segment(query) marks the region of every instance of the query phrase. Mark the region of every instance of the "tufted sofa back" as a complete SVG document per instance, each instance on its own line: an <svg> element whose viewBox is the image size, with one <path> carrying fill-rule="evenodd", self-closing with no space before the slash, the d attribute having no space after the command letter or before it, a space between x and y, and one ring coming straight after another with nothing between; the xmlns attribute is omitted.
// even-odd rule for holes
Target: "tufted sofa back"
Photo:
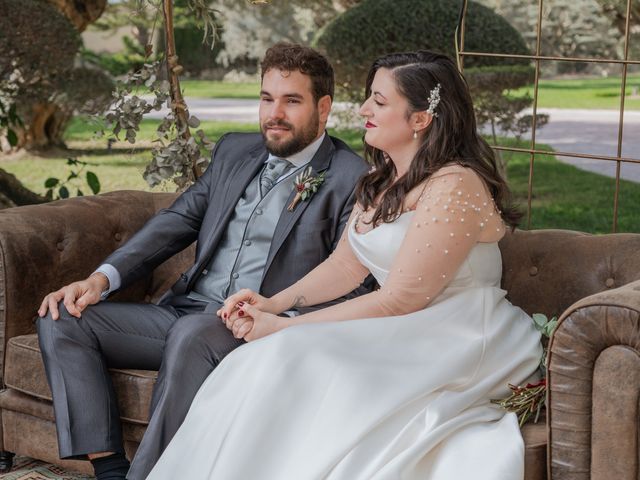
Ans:
<svg viewBox="0 0 640 480"><path fill-rule="evenodd" d="M75 198L42 205L0 210L0 372L4 372L4 355L6 343L10 337L34 332L33 318L44 295L68 283L88 276L107 255L124 243L158 210L169 205L176 198L176 194L121 191L97 196ZM503 257L503 288L507 290L511 301L529 313L544 313L548 315L559 315L574 302L588 295L624 284L640 278L640 234L625 234L594 236L570 231L549 230L545 231L518 231L505 237L500 244ZM156 301L194 261L194 250L192 246L169 260L155 270L153 275L114 295L114 301Z"/></svg>
<svg viewBox="0 0 640 480"><path fill-rule="evenodd" d="M606 290L619 287L640 278L640 234L621 234L593 235L567 230L543 230L519 231L506 235L500 243L503 260L502 286L508 293L509 300L530 314L543 313L550 317L558 316L575 302L589 295Z"/></svg>
<svg viewBox="0 0 640 480"><path fill-rule="evenodd" d="M68 283L89 276L108 254L123 244L158 210L169 205L177 195L169 193L152 193L136 191L121 191L97 196L81 197L38 205L0 210L0 375L4 370L4 354L8 338L35 332L33 321L42 298L48 293ZM191 247L166 262L155 271L152 277L140 281L113 296L114 301L155 301L172 285L179 273L183 271L193 262L195 248Z"/></svg>

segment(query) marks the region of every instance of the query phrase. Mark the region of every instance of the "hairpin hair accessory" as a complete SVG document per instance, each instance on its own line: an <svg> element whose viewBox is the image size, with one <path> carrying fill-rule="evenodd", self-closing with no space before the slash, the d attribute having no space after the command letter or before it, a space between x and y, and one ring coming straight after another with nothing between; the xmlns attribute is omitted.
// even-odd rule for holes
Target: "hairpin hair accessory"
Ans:
<svg viewBox="0 0 640 480"><path fill-rule="evenodd" d="M440 101L440 93L441 85L439 82L431 91L429 95L428 101L429 103L427 111L430 114L435 117L438 117L438 113L435 111Z"/></svg>

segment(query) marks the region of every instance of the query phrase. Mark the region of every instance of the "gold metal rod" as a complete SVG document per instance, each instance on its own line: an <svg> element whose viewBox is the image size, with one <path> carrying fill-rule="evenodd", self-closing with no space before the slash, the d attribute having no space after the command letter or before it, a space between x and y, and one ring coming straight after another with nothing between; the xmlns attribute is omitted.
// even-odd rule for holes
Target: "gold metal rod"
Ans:
<svg viewBox="0 0 640 480"><path fill-rule="evenodd" d="M624 63L623 66L621 85L620 103L617 148L617 156L621 157L622 153L622 149L624 125L624 115L625 103L626 85L628 69L628 64ZM616 167L616 178L614 198L613 224L612 229L613 233L617 233L618 221L619 197L621 166L621 162L618 160ZM628 60L630 31L631 4L631 0L627 0L626 16L625 23L624 56L624 60Z"/></svg>
<svg viewBox="0 0 640 480"><path fill-rule="evenodd" d="M464 8L462 19L460 26L460 50L462 51L464 50L465 34L465 22L467 10L467 0L463 0L464 4L463 8ZM464 57L460 57L459 62L460 72L463 72L464 66Z"/></svg>
<svg viewBox="0 0 640 480"><path fill-rule="evenodd" d="M538 92L540 72L540 58L535 58L535 65L534 89L533 106L531 144L531 150L534 150L536 146L536 128L537 112ZM530 154L528 188L527 213L527 229L531 230L532 208L533 184L535 153L532 151ZM539 0L538 9L538 15L536 31L536 57L539 57L541 52L541 28L542 22L543 0Z"/></svg>
<svg viewBox="0 0 640 480"><path fill-rule="evenodd" d="M640 65L640 60L625 60L609 59L591 58L569 57L563 57L539 55L532 55L510 54L483 52L466 52L462 50L458 53L462 56L473 56L492 57L516 59L525 59L534 60L555 61L579 62L588 63L604 63L617 64Z"/></svg>
<svg viewBox="0 0 640 480"><path fill-rule="evenodd" d="M526 153L540 155L565 156L575 158L581 158L606 161L620 162L640 164L640 159L625 157L585 154L569 152L556 151L510 147L492 145L491 148L502 151L510 151L520 153Z"/></svg>

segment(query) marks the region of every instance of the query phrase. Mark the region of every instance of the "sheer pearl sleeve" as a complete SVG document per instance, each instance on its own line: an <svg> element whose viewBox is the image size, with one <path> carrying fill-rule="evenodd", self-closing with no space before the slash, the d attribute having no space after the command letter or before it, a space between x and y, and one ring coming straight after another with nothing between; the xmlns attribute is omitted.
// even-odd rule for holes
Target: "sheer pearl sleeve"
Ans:
<svg viewBox="0 0 640 480"><path fill-rule="evenodd" d="M274 297L278 302L282 299L283 305L290 305L294 307L311 306L331 301L348 294L361 285L369 273L368 269L359 262L352 250L348 240L348 231L360 209L356 204L346 224L336 248L326 260L293 285Z"/></svg>
<svg viewBox="0 0 640 480"><path fill-rule="evenodd" d="M406 213L413 216L384 285L379 290L317 312L297 317L296 324L311 321L331 321L407 314L424 308L441 293L453 278L475 244L481 241L496 241L504 234L504 225L491 197L480 177L471 169L458 166L442 168L430 178L415 205L415 213ZM327 277L324 282L330 283L331 279Z"/></svg>

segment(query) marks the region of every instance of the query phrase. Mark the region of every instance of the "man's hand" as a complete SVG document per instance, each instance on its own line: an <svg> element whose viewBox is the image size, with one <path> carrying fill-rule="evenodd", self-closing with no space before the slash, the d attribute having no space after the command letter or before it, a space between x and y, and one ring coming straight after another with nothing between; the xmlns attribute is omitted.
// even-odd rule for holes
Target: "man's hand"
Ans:
<svg viewBox="0 0 640 480"><path fill-rule="evenodd" d="M52 292L45 296L38 311L39 317L44 317L49 309L50 310L52 319L56 321L59 317L58 304L62 300L68 312L75 317L80 318L82 311L89 305L99 303L102 292L106 290L109 286L108 278L103 274L98 272L88 277L87 279L69 284L54 292Z"/></svg>
<svg viewBox="0 0 640 480"><path fill-rule="evenodd" d="M242 308L233 312L226 320L222 319L228 329L232 331L234 337L238 339L243 338L253 327L254 322L252 318L246 314L244 312Z"/></svg>

